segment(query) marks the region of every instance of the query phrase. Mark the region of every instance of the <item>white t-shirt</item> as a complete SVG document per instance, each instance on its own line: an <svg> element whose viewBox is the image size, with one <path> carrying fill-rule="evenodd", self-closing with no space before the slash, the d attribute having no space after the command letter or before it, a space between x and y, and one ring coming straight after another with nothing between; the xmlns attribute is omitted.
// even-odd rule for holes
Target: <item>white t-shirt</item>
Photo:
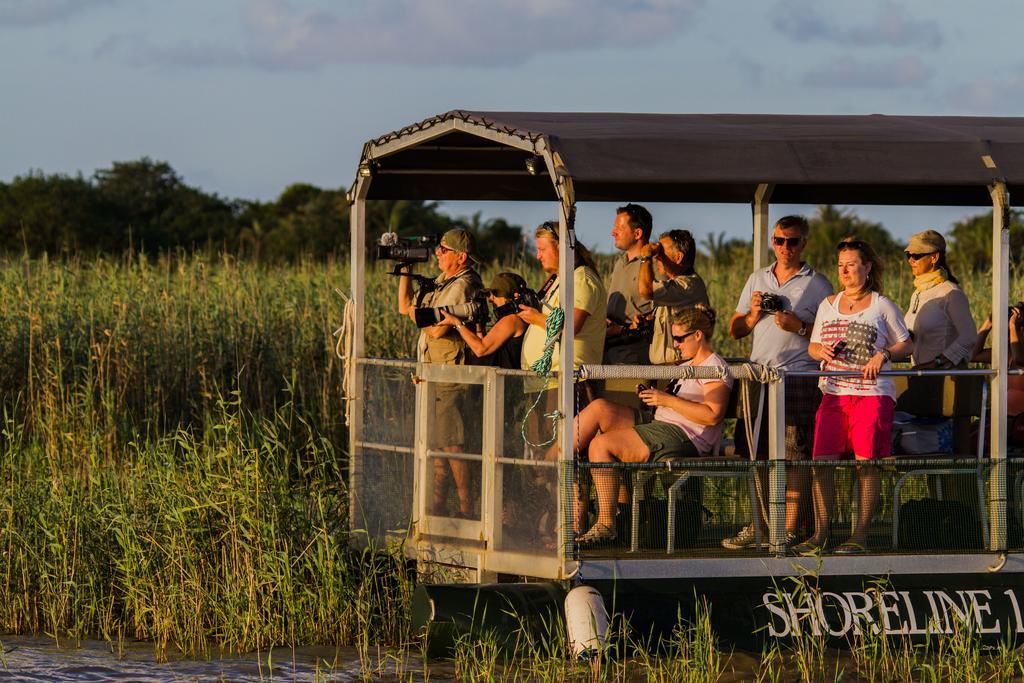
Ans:
<svg viewBox="0 0 1024 683"><path fill-rule="evenodd" d="M710 426L697 423L667 407L659 407L654 414L654 420L674 424L682 429L701 454L710 453L721 438L723 430L723 422ZM704 402L704 385L711 383L722 383L720 379L687 379L683 380L674 380L666 390L681 398L691 401ZM728 366L727 362L716 353L712 353L698 366ZM729 375L724 383L731 389L733 385L733 378ZM684 366L692 364L688 361L680 364Z"/></svg>
<svg viewBox="0 0 1024 683"><path fill-rule="evenodd" d="M832 362L822 362L822 371L860 371L876 353L895 343L906 341L910 338L902 313L895 303L876 292L871 293L871 301L867 308L857 313L845 314L840 312L839 304L844 295L841 291L831 303L826 297L819 305L810 341L826 345L845 344ZM896 400L895 386L891 378L879 377L875 380L867 380L861 377L823 377L818 381L821 392L838 395L873 396L888 396ZM882 365L882 371L891 369L891 364L887 362Z"/></svg>

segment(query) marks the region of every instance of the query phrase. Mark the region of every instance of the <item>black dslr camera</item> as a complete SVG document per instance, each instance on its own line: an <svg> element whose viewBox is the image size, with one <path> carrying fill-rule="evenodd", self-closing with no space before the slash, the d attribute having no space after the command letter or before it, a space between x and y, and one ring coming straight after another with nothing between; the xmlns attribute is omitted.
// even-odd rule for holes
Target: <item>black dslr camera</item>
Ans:
<svg viewBox="0 0 1024 683"><path fill-rule="evenodd" d="M1016 311L1020 319L1024 319L1024 302L1017 302L1009 307L1008 316L1012 316L1013 312Z"/></svg>
<svg viewBox="0 0 1024 683"><path fill-rule="evenodd" d="M489 321L487 294L480 292L471 300L463 303L437 307L426 307L414 309L414 317L416 325L420 328L432 326L441 322L443 318L443 313L447 313L474 326L486 326Z"/></svg>
<svg viewBox="0 0 1024 683"><path fill-rule="evenodd" d="M527 287L520 287L514 291L509 301L502 305L494 307L495 320L499 320L507 315L514 314L518 314L520 305L542 310L542 303L537 292Z"/></svg>
<svg viewBox="0 0 1024 683"><path fill-rule="evenodd" d="M782 296L771 293L763 293L761 297L761 310L767 313L772 314L784 311L785 309L785 301Z"/></svg>
<svg viewBox="0 0 1024 683"><path fill-rule="evenodd" d="M654 321L653 317L641 316L635 326L627 321L613 321L625 329L617 335L606 337L604 348L608 349L642 342L650 345L653 338L654 326Z"/></svg>

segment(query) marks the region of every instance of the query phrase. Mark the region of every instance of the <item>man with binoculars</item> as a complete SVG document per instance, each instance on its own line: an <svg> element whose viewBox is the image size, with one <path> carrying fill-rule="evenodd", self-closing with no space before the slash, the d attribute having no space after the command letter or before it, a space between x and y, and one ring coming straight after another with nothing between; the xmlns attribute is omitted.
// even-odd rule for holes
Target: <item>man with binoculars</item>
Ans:
<svg viewBox="0 0 1024 683"><path fill-rule="evenodd" d="M399 277L398 298L398 312L416 322L424 319L421 310L463 304L473 301L482 287L482 281L473 266L479 262L472 233L458 228L447 231L434 249L441 274L434 279L432 288L424 287L414 296L411 276ZM461 407L466 395L466 384L440 383L435 386L435 416L431 448L451 453L461 452L465 439ZM470 466L468 462L452 458L433 458L434 475L431 514L448 516L446 508L448 474L450 470L458 495L459 509L453 516L465 518L477 517L473 507ZM459 365L466 362L468 348L456 328L466 323L456 317L457 323L454 327L443 320L422 328L417 344L417 359L423 362ZM400 274L411 275L411 264L401 264Z"/></svg>

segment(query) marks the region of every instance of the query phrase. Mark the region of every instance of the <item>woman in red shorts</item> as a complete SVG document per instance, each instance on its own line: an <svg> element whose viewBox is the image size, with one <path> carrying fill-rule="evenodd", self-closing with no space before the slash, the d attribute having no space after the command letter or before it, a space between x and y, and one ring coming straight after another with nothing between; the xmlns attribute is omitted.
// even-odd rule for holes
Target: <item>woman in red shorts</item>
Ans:
<svg viewBox="0 0 1024 683"><path fill-rule="evenodd" d="M822 301L817 312L808 350L810 355L821 362L823 371L857 371L861 376L822 377L819 384L823 398L816 415L813 460L839 460L851 455L857 460L875 460L891 454L891 434L895 401L895 388L892 379L879 376L879 372L890 368L891 356L908 356L914 348L902 313L896 304L881 294L881 263L869 245L859 240L848 238L837 245L839 292ZM857 467L859 490L857 522L849 539L834 550L839 554L861 553L865 550L868 527L879 497L880 477L876 466ZM812 537L794 549L798 552L814 551L826 546L834 499L834 469L830 467L814 468L813 491L815 531Z"/></svg>

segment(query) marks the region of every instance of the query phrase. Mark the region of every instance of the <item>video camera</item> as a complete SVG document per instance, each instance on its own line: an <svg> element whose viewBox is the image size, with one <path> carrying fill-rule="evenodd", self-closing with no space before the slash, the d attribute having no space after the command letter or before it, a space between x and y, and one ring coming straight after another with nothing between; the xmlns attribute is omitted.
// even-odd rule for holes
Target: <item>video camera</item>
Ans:
<svg viewBox="0 0 1024 683"><path fill-rule="evenodd" d="M429 235L406 237L401 237L393 232L388 232L381 235L376 248L376 260L392 260L401 263L413 263L428 262L436 247L440 242L440 235Z"/></svg>
<svg viewBox="0 0 1024 683"><path fill-rule="evenodd" d="M394 269L387 274L394 276L408 277L414 280L418 286L419 291L424 294L432 291L437 287L433 279L406 271L403 267L410 264L428 262L435 248L440 242L440 235L429 235L406 237L401 237L393 232L388 232L381 235L375 250L375 259L396 261Z"/></svg>
<svg viewBox="0 0 1024 683"><path fill-rule="evenodd" d="M463 303L437 307L424 307L414 309L415 323L420 329L438 324L443 320L443 313L447 313L474 326L486 326L489 321L488 301L486 293L480 292L471 300Z"/></svg>

